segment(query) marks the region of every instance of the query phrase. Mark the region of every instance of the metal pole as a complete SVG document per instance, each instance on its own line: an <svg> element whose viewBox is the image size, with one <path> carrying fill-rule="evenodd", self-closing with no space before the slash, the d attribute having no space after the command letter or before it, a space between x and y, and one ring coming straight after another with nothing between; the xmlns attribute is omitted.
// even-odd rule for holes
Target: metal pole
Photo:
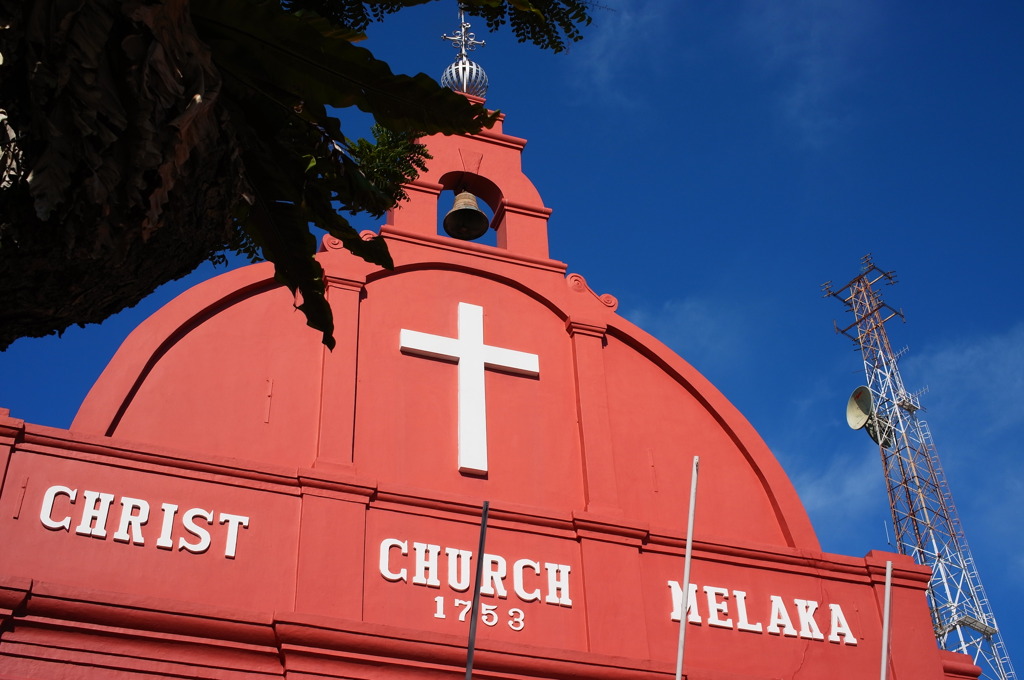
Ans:
<svg viewBox="0 0 1024 680"><path fill-rule="evenodd" d="M469 635L467 654L466 680L471 680L472 674L477 626L479 615L479 606L484 557L486 531L489 508L489 501L483 501L480 532L475 573L475 578L471 612Z"/></svg>
<svg viewBox="0 0 1024 680"><path fill-rule="evenodd" d="M682 590L682 602L680 612L680 626L677 651L677 658L675 680L681 680L682 674L689 591L692 550L692 542L699 461L699 456L694 456L693 461L686 537L686 541Z"/></svg>
<svg viewBox="0 0 1024 680"><path fill-rule="evenodd" d="M880 680L886 680L888 668L890 613L891 603L892 561L886 561L886 572L884 596L882 642L880 668Z"/></svg>

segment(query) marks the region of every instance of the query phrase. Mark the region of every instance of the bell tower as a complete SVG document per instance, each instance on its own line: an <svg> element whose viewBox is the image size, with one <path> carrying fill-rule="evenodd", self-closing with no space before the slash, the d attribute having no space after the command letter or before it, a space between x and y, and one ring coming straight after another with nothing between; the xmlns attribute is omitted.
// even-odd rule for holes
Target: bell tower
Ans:
<svg viewBox="0 0 1024 680"><path fill-rule="evenodd" d="M521 155L527 140L505 134L502 128L504 116L499 116L493 127L474 135L462 136L436 135L422 139L432 157L428 170L406 188L409 200L390 212L381 234L390 237L411 237L428 241L438 240L450 247L455 242L472 249L482 246L472 243L492 228L496 233L497 248L508 251L509 256L533 259L548 259L547 221L552 211L546 207L533 184L522 171ZM459 50L455 60L445 71L441 83L477 103L483 103L489 81L482 68L468 58L467 52L485 44L475 38L460 6L460 28L451 35L442 36ZM448 191L455 195L457 203L441 225L437 219L440 197ZM484 202L494 216L490 219L476 208L478 200Z"/></svg>

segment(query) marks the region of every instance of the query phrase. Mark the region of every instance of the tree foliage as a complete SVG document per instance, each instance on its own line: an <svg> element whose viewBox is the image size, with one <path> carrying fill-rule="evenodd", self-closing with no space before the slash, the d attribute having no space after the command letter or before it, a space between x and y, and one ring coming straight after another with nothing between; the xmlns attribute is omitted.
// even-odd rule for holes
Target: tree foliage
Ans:
<svg viewBox="0 0 1024 680"><path fill-rule="evenodd" d="M311 225L327 231L357 255L387 268L392 264L383 238L361 239L346 217L364 211L379 217L403 197L402 186L423 171L428 155L414 139L425 134L474 133L493 122L493 114L422 75L397 75L367 50L354 44L368 24L399 10L431 0L0 0L0 297L0 350L19 337L61 332L70 325L97 322L138 301L162 283L187 274L206 259L219 260L230 250L273 261L277 279L292 290L309 324L322 332L325 344L333 346L333 325ZM579 29L589 22L586 0L464 0L467 10L494 29L507 23L518 38L558 52L580 37ZM374 140L349 140L331 110L356 107L375 116Z"/></svg>

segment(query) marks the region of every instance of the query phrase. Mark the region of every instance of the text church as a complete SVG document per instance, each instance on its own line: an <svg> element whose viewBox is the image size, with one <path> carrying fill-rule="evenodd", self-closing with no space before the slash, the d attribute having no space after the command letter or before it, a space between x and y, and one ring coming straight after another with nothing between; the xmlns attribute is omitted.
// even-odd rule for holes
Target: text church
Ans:
<svg viewBox="0 0 1024 680"><path fill-rule="evenodd" d="M903 556L873 551L863 558L823 553L795 489L773 455L741 414L696 369L617 313L615 297L597 293L547 252L548 209L520 166L525 140L505 133L501 122L475 136L426 138L432 162L382 228L396 266L388 271L359 260L327 236L319 254L336 323L336 349L328 351L305 325L267 263L238 269L196 286L155 313L129 336L89 393L69 430L29 424L0 411L0 678L451 679L466 674L469 626L475 610L474 675L492 679L669 680L675 673L680 627L687 637L682 675L690 680L877 678L881 663L894 680L968 679L980 673L968 657L937 649L925 597L929 571ZM439 225L439 198L470 192L493 212L494 246L449 236ZM700 457L692 536L686 531L694 457ZM485 551L478 550L484 501L488 504ZM693 575L683 579L688 537Z"/></svg>

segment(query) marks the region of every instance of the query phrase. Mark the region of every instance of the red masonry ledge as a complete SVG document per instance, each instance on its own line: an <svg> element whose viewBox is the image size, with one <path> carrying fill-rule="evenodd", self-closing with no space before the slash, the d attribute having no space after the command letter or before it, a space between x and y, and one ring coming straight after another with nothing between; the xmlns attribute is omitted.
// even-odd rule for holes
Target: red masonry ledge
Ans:
<svg viewBox="0 0 1024 680"><path fill-rule="evenodd" d="M90 678L89 667L97 674L139 671L160 675L181 673L186 668L193 677L230 678L241 672L268 678L307 673L356 678L372 676L382 665L402 667L416 677L449 678L462 671L466 662L466 640L461 637L317 616L208 608L161 598L131 597L0 575L0 605L12 614L3 617L0 645L5 657L22 671L47 676L56 672L58 664L72 664ZM554 680L569 680L584 677L596 680L667 680L675 673L669 664L633 660L596 653L573 652L482 640L476 651L474 667L489 677L538 677ZM93 659L97 645L102 649L117 647L117 653ZM690 677L712 680L728 680L724 675L701 673Z"/></svg>
<svg viewBox="0 0 1024 680"><path fill-rule="evenodd" d="M11 417L9 408L0 408L0 445L12 446L20 436L25 427L25 420Z"/></svg>
<svg viewBox="0 0 1024 680"><path fill-rule="evenodd" d="M60 664L94 667L98 678L119 670L176 675L184 669L193 677L232 678L243 672L249 679L312 675L357 678L377 677L382 666L402 668L411 678L450 678L462 672L466 661L466 641L462 637L290 612L263 612L220 609L160 598L130 597L108 592L94 591L0 575L0 650L22 670L37 674ZM477 646L473 667L491 679L535 677L550 680L667 680L675 674L671 664L624 658L593 652L577 652L483 640ZM945 680L976 680L982 671L965 655L939 650ZM687 668L687 680L733 680L736 676L711 669ZM90 651L101 640L117 645L117 654L90 661Z"/></svg>
<svg viewBox="0 0 1024 680"><path fill-rule="evenodd" d="M980 667L976 666L968 655L945 650L939 650L942 666L946 680L974 680L980 677L982 671Z"/></svg>
<svg viewBox="0 0 1024 680"><path fill-rule="evenodd" d="M30 579L0 575L0 632L9 618L19 613L23 608L33 584Z"/></svg>
<svg viewBox="0 0 1024 680"><path fill-rule="evenodd" d="M23 595L14 612L14 628L18 628L18 619L28 622L42 619L114 627L151 633L164 633L259 645L275 645L272 614L266 612L238 611L195 605L187 602L163 598L132 596L107 591L83 589L64 585L0 575L0 597L19 592Z"/></svg>
<svg viewBox="0 0 1024 680"><path fill-rule="evenodd" d="M275 623L287 672L292 673L349 677L365 677L348 667L352 664L373 666L397 666L413 672L410 677L449 678L464 672L467 653L466 638L375 624L366 624L310 615L278 614ZM474 671L487 678L535 677L556 680L666 680L674 676L674 668L668 664L640 661L595 653L566 651L482 639L475 648Z"/></svg>
<svg viewBox="0 0 1024 680"><path fill-rule="evenodd" d="M141 677L183 677L224 680L274 680L283 674L270 613L228 611L214 608L200 608L181 602L157 598L134 597L0 575L0 596L7 605L18 599L10 614L0 615L0 653L3 669L0 679L72 677L82 680L117 680Z"/></svg>

